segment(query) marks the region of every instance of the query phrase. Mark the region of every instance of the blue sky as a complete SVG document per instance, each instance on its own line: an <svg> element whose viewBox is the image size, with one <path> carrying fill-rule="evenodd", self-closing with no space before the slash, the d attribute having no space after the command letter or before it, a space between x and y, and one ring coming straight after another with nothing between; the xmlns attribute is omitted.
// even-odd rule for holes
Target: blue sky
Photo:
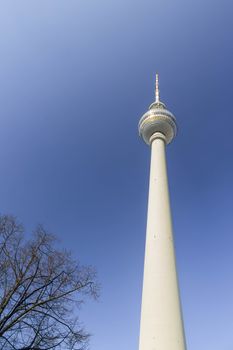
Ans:
<svg viewBox="0 0 233 350"><path fill-rule="evenodd" d="M168 0L107 0L48 0L22 1L2 0L0 6L0 113L1 117L0 138L1 179L0 186L0 212L16 214L29 230L39 223L58 235L64 245L82 262L96 266L102 287L100 300L96 303L88 302L81 313L82 320L92 334L91 347L96 350L133 350L138 348L139 326L146 218L150 150L138 137L137 126L139 119L153 100L155 72L159 72L161 98L177 118L179 134L167 150L168 165L178 268L188 350L231 350L233 346L233 213L233 140L232 89L233 83L232 2L225 0L206 1Z"/></svg>

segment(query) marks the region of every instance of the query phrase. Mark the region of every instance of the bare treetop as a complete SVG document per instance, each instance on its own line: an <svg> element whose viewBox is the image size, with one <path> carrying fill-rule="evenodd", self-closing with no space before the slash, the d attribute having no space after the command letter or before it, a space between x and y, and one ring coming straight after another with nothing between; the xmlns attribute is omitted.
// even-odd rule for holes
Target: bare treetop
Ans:
<svg viewBox="0 0 233 350"><path fill-rule="evenodd" d="M40 225L35 231L31 240L26 242L23 237L24 231L23 227L12 216L0 216L0 349L11 350L42 350L57 349L78 350L86 347L89 336L81 326L76 313L84 300L85 295L96 298L98 293L95 270L88 266L82 266L73 260L68 252L56 249L54 244L55 240L53 236L49 234Z"/></svg>

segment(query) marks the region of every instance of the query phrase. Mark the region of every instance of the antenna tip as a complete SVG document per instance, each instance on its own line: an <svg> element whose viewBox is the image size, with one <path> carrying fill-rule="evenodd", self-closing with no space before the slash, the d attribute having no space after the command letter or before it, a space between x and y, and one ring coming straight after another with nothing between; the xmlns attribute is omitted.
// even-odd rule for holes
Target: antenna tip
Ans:
<svg viewBox="0 0 233 350"><path fill-rule="evenodd" d="M157 72L156 75L156 81L155 96L155 102L159 102L159 76Z"/></svg>

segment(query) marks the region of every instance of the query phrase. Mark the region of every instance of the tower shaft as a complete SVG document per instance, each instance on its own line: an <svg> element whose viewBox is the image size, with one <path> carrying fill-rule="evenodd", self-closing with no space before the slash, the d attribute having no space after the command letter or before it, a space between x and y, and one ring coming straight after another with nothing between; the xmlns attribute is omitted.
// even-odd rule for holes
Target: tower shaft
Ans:
<svg viewBox="0 0 233 350"><path fill-rule="evenodd" d="M165 136L159 132L155 132L151 138L151 156L150 179L147 224L143 287L141 314L140 335L139 350L186 350L178 286L172 227L167 176L165 148L166 142Z"/></svg>

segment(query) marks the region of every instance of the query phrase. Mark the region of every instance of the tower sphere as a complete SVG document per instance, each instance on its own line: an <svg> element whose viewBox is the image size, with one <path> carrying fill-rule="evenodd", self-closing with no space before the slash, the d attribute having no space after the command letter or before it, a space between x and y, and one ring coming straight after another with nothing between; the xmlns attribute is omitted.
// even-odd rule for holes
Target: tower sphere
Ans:
<svg viewBox="0 0 233 350"><path fill-rule="evenodd" d="M150 140L153 134L157 133L161 133L165 136L166 142L168 145L176 135L177 129L176 120L174 116L159 99L158 79L158 75L156 75L156 89L155 93L156 97L154 102L150 105L149 109L142 117L139 122L138 126L140 135L149 146L151 142Z"/></svg>

